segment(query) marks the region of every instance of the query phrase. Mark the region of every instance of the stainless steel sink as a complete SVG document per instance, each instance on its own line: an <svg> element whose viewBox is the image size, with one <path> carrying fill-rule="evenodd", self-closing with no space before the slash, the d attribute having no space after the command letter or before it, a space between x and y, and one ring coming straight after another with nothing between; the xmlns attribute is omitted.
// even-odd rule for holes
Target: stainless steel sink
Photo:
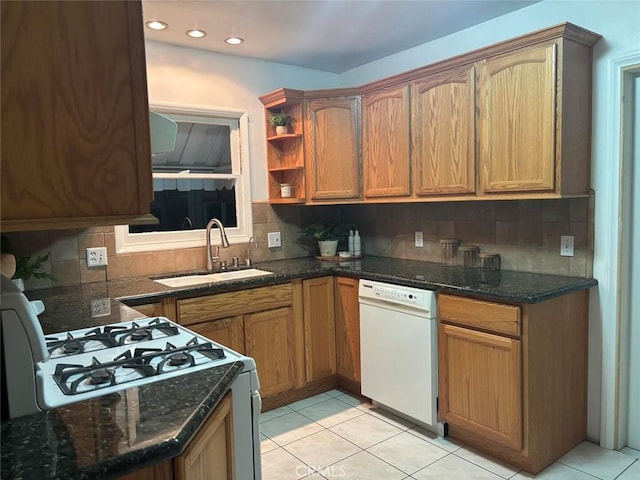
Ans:
<svg viewBox="0 0 640 480"><path fill-rule="evenodd" d="M173 277L157 279L152 279L156 282L171 287L181 287L201 284L222 282L262 276L273 275L273 272L265 271L257 269L246 269L244 270L238 270L204 274L191 274Z"/></svg>

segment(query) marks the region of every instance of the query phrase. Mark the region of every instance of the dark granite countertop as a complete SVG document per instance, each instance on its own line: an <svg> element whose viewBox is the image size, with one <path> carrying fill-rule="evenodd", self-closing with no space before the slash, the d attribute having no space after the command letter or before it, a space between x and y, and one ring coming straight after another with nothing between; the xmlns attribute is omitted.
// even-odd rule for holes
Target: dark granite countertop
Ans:
<svg viewBox="0 0 640 480"><path fill-rule="evenodd" d="M8 421L2 423L2 478L48 478L52 479L101 478L124 474L133 469L179 455L204 418L217 404L222 394L241 370L241 364L210 369L53 410ZM493 272L445 266L438 263L376 257L366 257L360 260L341 262L327 262L304 258L265 262L254 267L275 273L273 275L179 288L168 287L147 278L137 278L39 290L27 292L29 299L41 299L47 308L40 318L45 334L131 320L141 316L135 309L136 305L148 304L172 296L189 297L284 283L294 279L338 275L374 280L509 303L535 303L597 285L596 279L506 271ZM92 316L91 301L106 298L111 310L108 315ZM164 407L160 409L141 399L156 398ZM128 413L136 410L140 421L130 423ZM138 432L131 436L131 426Z"/></svg>
<svg viewBox="0 0 640 480"><path fill-rule="evenodd" d="M277 284L300 278L312 278L327 275L340 275L392 283L482 299L516 304L537 303L575 291L595 286L598 282L592 278L573 277L502 270L492 271L447 266L437 263L379 257L365 257L359 260L342 262L325 262L309 257L259 263L256 268L273 272L273 275L177 288L168 287L145 277L93 283L72 287L62 287L26 292L29 299L42 299L47 309L40 317L45 333L70 330L130 320L140 316L135 310L136 305L147 304L172 296L189 297ZM92 317L91 301L105 298L110 302L110 314Z"/></svg>
<svg viewBox="0 0 640 480"><path fill-rule="evenodd" d="M215 408L230 385L244 367L241 361L134 388L55 409L2 422L0 429L1 441L1 479L45 480L104 479L114 478L146 466L180 455L202 423Z"/></svg>

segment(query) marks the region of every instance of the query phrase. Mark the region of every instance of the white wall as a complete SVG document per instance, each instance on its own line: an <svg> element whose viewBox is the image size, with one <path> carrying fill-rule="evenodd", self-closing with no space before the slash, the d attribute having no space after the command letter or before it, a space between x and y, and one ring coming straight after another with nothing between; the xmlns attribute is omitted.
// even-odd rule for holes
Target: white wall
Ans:
<svg viewBox="0 0 640 480"><path fill-rule="evenodd" d="M604 37L594 47L593 88L592 181L596 201L595 216L594 276L599 282L597 289L592 289L590 311L588 436L592 439L599 440L604 447L614 448L615 377L617 346L616 310L617 306L618 223L616 214L619 210L619 133L611 131L611 125L615 123L615 111L612 107L615 75L612 69L612 62L634 48L640 47L640 4L636 1L567 1L547 0L448 36L345 72L339 77L343 86L361 85L383 77L409 70L533 31L567 21L600 34Z"/></svg>
<svg viewBox="0 0 640 480"><path fill-rule="evenodd" d="M258 97L282 87L304 90L338 87L338 78L336 74L276 63L230 56L150 41L146 43L147 72L150 104L156 102L171 103L187 106L228 108L248 111L250 122L250 141L251 190L253 200L267 200L266 156L263 106Z"/></svg>

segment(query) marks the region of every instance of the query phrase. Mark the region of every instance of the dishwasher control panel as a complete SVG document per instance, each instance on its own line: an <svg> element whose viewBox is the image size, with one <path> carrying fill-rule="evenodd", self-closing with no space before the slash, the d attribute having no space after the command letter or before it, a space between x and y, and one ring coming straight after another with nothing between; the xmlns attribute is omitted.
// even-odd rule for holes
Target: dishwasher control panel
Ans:
<svg viewBox="0 0 640 480"><path fill-rule="evenodd" d="M359 296L361 302L380 301L414 308L421 311L423 315L430 316L435 316L435 304L436 306L435 292L428 290L424 290L411 287L390 284L367 280L360 280L359 285Z"/></svg>

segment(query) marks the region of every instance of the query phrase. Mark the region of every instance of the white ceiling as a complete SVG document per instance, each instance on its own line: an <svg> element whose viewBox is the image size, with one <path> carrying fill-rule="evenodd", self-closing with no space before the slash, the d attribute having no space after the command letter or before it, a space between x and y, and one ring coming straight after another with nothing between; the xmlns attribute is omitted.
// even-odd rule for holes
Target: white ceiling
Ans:
<svg viewBox="0 0 640 480"><path fill-rule="evenodd" d="M338 73L427 42L535 3L541 0L403 0L212 0L198 1L176 0L143 0L144 20L160 20L169 24L169 29L155 32L145 27L146 39L222 53L294 65ZM195 39L185 36L185 30L199 28L209 32L204 39ZM228 46L223 40L229 36L241 36L246 42L239 46Z"/></svg>

